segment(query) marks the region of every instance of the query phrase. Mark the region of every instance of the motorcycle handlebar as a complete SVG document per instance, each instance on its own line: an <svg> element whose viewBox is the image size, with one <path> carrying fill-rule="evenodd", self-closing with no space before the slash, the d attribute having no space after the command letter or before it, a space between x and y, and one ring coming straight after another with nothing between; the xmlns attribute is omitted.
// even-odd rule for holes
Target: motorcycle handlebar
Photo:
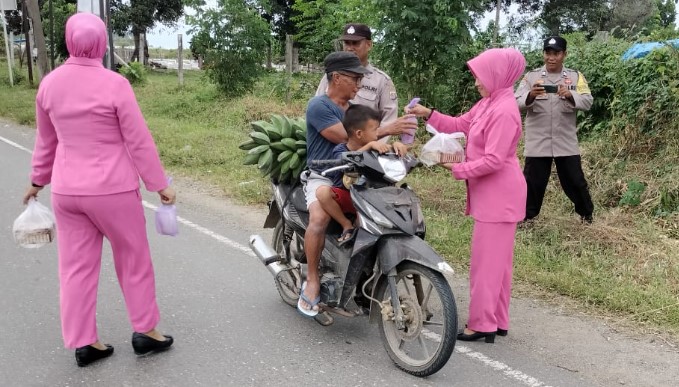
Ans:
<svg viewBox="0 0 679 387"><path fill-rule="evenodd" d="M309 167L313 167L319 169L321 169L327 167L333 167L338 166L343 164L342 160L338 159L330 159L326 160L314 160L310 161L309 166Z"/></svg>

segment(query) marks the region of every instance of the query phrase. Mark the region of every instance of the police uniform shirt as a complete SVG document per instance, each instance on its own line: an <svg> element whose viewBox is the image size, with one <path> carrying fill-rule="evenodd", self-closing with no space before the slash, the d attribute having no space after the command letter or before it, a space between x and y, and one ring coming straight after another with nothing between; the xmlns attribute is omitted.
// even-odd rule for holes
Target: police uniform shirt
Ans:
<svg viewBox="0 0 679 387"><path fill-rule="evenodd" d="M381 119L381 125L387 124L396 120L398 115L398 107L397 94L391 78L384 72L369 64L365 67L372 73L364 75L357 96L349 102L354 104L358 104L370 107L379 112ZM327 75L323 75L315 96L323 95L326 93L328 85Z"/></svg>
<svg viewBox="0 0 679 387"><path fill-rule="evenodd" d="M522 80L515 93L519 108L526 113L524 129L525 133L525 147L524 156L529 157L554 157L580 155L577 136L576 116L577 110L587 111L591 108L593 97L584 76L580 72L564 67L559 74L549 74L544 66L527 73ZM533 103L527 105L526 100L533 85L539 81L546 85L564 85L568 87L573 97L574 103L554 93L549 93L535 97Z"/></svg>

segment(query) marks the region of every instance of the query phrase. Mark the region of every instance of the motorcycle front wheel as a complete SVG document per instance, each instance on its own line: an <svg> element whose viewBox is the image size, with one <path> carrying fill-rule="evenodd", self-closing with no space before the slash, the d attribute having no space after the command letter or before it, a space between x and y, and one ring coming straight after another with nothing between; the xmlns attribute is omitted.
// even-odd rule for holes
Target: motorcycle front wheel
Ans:
<svg viewBox="0 0 679 387"><path fill-rule="evenodd" d="M285 255L283 242L286 238L290 238L295 243L295 236L291 229L286 231L289 235L285 236L286 232L282 218L276 225L273 231L272 244L273 249L282 257L285 257L286 262L290 267L289 269L281 272L274 278L275 284L280 296L286 304L296 308L302 283L300 264L293 265L293 260Z"/></svg>
<svg viewBox="0 0 679 387"><path fill-rule="evenodd" d="M376 293L377 299L382 303L382 315L379 321L380 333L386 350L390 357L400 369L415 376L424 377L434 374L446 364L453 352L457 333L457 310L452 290L442 274L421 265L411 262L405 262L398 267L395 281L403 318L403 329L399 329L395 321L396 314L391 306L391 293L387 280L382 281Z"/></svg>

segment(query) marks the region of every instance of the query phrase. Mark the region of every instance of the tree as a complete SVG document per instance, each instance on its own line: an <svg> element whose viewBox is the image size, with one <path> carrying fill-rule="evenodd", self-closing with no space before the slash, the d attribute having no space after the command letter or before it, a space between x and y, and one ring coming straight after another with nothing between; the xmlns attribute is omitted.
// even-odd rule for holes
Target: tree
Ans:
<svg viewBox="0 0 679 387"><path fill-rule="evenodd" d="M663 27L673 27L676 19L676 9L675 0L656 0L658 8L660 20L660 25Z"/></svg>
<svg viewBox="0 0 679 387"><path fill-rule="evenodd" d="M616 28L633 31L631 32L638 31L647 24L647 21L652 18L655 12L655 0L639 0L632 3L625 0L611 0L611 19L608 26L610 28Z"/></svg>
<svg viewBox="0 0 679 387"><path fill-rule="evenodd" d="M459 95L452 95L451 90L459 91L468 86L474 87L471 77L462 70L465 62L477 53L482 48L471 46L470 27L473 21L469 11L478 11L482 1L454 2L447 0L374 0L376 7L383 11L377 28L379 44L375 45L380 59L379 64L402 86L399 91L405 90L409 97L416 95L422 97L424 103L451 111L460 111L463 103Z"/></svg>
<svg viewBox="0 0 679 387"><path fill-rule="evenodd" d="M209 76L227 96L239 95L250 89L264 70L263 65L270 36L269 26L256 9L248 4L246 0L217 0L217 7L213 9L197 9L196 15L187 17L187 22L192 28L190 32L195 35L191 42L191 49L194 54L204 59L204 68Z"/></svg>
<svg viewBox="0 0 679 387"><path fill-rule="evenodd" d="M65 36L65 28L66 20L72 15L76 13L76 8L77 0L53 0L54 36L54 44L55 56L65 58L69 55L66 45ZM46 0L42 9L42 17L45 22L44 24L45 32L50 31L52 21L49 18L49 9L46 5Z"/></svg>
<svg viewBox="0 0 679 387"><path fill-rule="evenodd" d="M307 61L316 63L321 62L326 55L335 50L335 42L340 35L344 25L350 22L358 22L366 24L375 29L378 23L380 12L375 6L375 2L356 0L296 0L292 7L296 14L292 16L292 21L297 25L297 32L295 39L301 47L300 57Z"/></svg>
<svg viewBox="0 0 679 387"><path fill-rule="evenodd" d="M544 35L562 34L577 31L585 31L592 34L604 28L610 16L609 1L597 0L500 0L505 11L513 4L518 5L519 14L510 16L509 29L519 35L528 29L533 29L537 26L544 31ZM483 0L483 12L496 8L497 0Z"/></svg>
<svg viewBox="0 0 679 387"><path fill-rule="evenodd" d="M119 35L123 35L127 32L131 31L134 37L135 47L132 60L139 59L140 34L144 34L158 23L168 26L173 26L184 13L184 8L185 2L182 0L130 0L129 3L124 0L111 0L112 16L112 23L114 31ZM144 49L143 61L146 64L148 58L147 45Z"/></svg>

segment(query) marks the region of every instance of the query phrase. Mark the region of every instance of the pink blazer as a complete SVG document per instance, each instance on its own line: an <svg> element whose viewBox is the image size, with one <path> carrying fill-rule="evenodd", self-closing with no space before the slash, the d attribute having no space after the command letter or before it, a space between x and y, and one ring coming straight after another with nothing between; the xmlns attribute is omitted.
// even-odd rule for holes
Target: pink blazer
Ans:
<svg viewBox="0 0 679 387"><path fill-rule="evenodd" d="M143 117L130 84L124 77L103 67L101 57L105 51L106 31L96 20L82 14L82 17L69 19L66 34L70 57L64 64L53 71L42 80L36 99L37 134L32 161L31 182L40 185L51 184L53 193L68 195L105 195L139 189L139 176L144 182L147 190L156 192L167 187L166 177L154 142ZM75 34L72 23L91 24L83 26Z"/></svg>
<svg viewBox="0 0 679 387"><path fill-rule="evenodd" d="M466 155L466 162L454 164L452 171L454 178L467 180L467 213L476 220L486 222L519 222L525 217L526 195L526 182L518 161L516 152L521 133L521 118L511 85L524 72L525 62L518 51L511 49L492 49L469 61L468 66L486 89L490 92L490 96L482 99L468 112L458 117L453 117L434 112L428 122L440 132L463 132L467 136Z"/></svg>

